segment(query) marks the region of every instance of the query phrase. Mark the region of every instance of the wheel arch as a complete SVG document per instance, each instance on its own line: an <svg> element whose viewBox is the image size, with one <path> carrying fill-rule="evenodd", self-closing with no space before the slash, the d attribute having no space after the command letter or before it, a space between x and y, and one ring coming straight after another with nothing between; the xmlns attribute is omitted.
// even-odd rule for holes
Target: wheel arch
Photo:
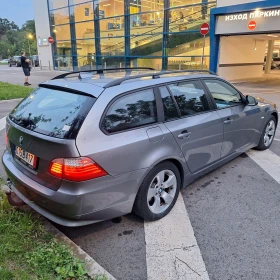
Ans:
<svg viewBox="0 0 280 280"><path fill-rule="evenodd" d="M276 127L278 124L278 113L277 112L274 112L270 114L275 117L276 121Z"/></svg>

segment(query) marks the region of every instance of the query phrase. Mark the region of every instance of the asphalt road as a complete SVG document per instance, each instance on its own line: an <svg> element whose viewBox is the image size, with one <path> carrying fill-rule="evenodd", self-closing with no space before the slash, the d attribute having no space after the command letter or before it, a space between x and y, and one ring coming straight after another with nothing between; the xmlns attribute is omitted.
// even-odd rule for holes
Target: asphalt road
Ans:
<svg viewBox="0 0 280 280"><path fill-rule="evenodd" d="M187 212L210 279L215 280L232 280L236 279L261 280L275 280L280 279L280 269L279 265L280 251L280 164L280 136L280 127L278 127L275 140L268 152L261 152L244 154L213 172L203 177L181 191L184 204ZM117 279L125 280L138 279L147 279L147 245L150 241L145 234L145 223L135 215L131 214L120 218L80 228L67 228L59 226L62 231L81 247ZM280 107L280 75L278 79L273 78L234 84L246 94L257 96L273 101ZM0 103L0 118L5 117L18 101L5 101ZM5 149L4 129L0 133L0 153ZM6 78L8 74L0 69L0 81ZM165 270L169 270L174 264L162 264ZM183 228L183 224L177 224L176 229L179 233ZM178 279L202 279L201 277L193 278L178 276ZM38 73L38 81L48 77ZM154 239L160 239L162 234L159 228L158 235ZM158 279L166 280L159 274ZM171 248L170 252L179 248ZM258 154L264 159L258 159ZM163 249L166 244L162 243ZM50 77L53 73L48 73ZM1 167L0 172L4 172ZM13 76L18 79L17 75Z"/></svg>

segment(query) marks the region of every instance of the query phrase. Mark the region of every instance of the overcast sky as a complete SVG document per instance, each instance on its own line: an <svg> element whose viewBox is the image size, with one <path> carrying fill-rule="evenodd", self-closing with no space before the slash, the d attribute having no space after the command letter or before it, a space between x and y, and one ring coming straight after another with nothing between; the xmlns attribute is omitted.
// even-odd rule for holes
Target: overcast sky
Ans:
<svg viewBox="0 0 280 280"><path fill-rule="evenodd" d="M13 21L20 27L28 20L34 19L33 2L32 0L0 0L0 18L6 18L11 21ZM36 1L40 1L42 0L38 0Z"/></svg>

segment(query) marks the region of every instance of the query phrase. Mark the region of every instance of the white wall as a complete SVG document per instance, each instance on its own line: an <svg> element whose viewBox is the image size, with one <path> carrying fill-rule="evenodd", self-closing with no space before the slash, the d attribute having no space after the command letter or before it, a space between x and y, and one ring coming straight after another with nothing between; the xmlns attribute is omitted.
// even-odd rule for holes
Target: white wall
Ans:
<svg viewBox="0 0 280 280"><path fill-rule="evenodd" d="M217 0L217 7L228 6L241 4L246 3L257 2L266 1L264 0Z"/></svg>
<svg viewBox="0 0 280 280"><path fill-rule="evenodd" d="M234 80L250 78L255 77L261 77L263 74L263 66L262 64L264 60L265 52L267 41L255 39L242 36L233 36L229 37L221 37L220 46L220 55L218 63L218 74L223 77L230 80ZM237 64L241 64L250 63L259 63L262 65L258 65L234 66ZM220 67L221 64L229 64L229 66L224 67ZM254 50L255 46L256 41L256 50Z"/></svg>
<svg viewBox="0 0 280 280"><path fill-rule="evenodd" d="M48 38L50 35L50 29L48 12L48 8L47 1L45 0L33 0L34 14L35 18L36 34L37 40L40 36L40 38ZM53 67L52 52L51 45L47 46L37 46L38 48L39 61L40 59L43 67L48 67L50 62L51 67L52 65Z"/></svg>

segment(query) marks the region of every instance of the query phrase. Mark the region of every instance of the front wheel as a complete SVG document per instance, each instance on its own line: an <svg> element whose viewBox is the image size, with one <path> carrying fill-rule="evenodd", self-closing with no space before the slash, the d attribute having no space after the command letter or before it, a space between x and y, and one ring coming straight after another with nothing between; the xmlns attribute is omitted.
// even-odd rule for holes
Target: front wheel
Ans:
<svg viewBox="0 0 280 280"><path fill-rule="evenodd" d="M181 181L179 172L177 168L173 163L167 161L159 164L152 169L148 174L142 183L137 194L133 209L133 212L145 220L154 221L162 218L168 214L171 210L175 204L178 197L179 191L181 185Z"/></svg>
<svg viewBox="0 0 280 280"><path fill-rule="evenodd" d="M262 133L258 146L255 148L259 150L264 150L268 149L271 145L273 141L275 135L276 129L276 120L274 116L271 116L264 127L263 133Z"/></svg>

